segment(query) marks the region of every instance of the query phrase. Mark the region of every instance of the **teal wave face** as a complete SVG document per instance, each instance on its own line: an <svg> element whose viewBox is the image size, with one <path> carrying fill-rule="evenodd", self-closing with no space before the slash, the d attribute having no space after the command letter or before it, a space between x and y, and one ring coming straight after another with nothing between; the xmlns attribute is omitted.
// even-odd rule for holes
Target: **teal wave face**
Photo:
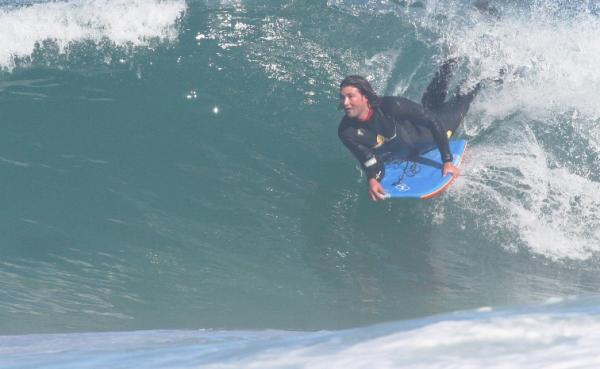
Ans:
<svg viewBox="0 0 600 369"><path fill-rule="evenodd" d="M578 24L547 14L548 27L512 14L510 4L498 8L509 16L499 20L471 8L470 3L440 2L418 6L396 3L324 1L301 5L297 2L179 1L133 2L89 0L2 7L0 28L13 23L12 38L2 38L0 56L0 112L4 130L0 138L0 164L4 197L0 226L0 334L20 333L175 328L227 328L334 329L479 306L536 302L556 295L595 292L598 217L596 104L589 98L599 79L585 56L593 55L594 41L578 49L568 37L584 42L597 24L593 14L581 13ZM338 83L348 73L366 74L381 94L400 94L418 100L438 62L452 52L465 61L458 77L486 77L505 65L508 76L502 89L486 88L465 120L463 136L470 140L470 154L452 191L433 201L370 203L358 165L336 138ZM36 28L47 14L54 26ZM514 37L525 32L538 43ZM551 40L561 47L548 48Z"/></svg>

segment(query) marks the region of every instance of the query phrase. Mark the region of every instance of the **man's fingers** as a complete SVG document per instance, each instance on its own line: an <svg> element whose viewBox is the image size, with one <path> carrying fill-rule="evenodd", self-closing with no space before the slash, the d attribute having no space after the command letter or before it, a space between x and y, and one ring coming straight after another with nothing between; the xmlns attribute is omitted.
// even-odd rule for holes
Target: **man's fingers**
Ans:
<svg viewBox="0 0 600 369"><path fill-rule="evenodd" d="M381 190L376 190L378 191L370 191L370 195L372 200L375 201L382 200L386 198L386 196L385 192L381 192Z"/></svg>
<svg viewBox="0 0 600 369"><path fill-rule="evenodd" d="M373 201L383 200L387 198L387 194L383 188L380 184L380 183L373 179L369 181L369 193Z"/></svg>
<svg viewBox="0 0 600 369"><path fill-rule="evenodd" d="M442 170L442 174L444 177L448 175L448 174L452 174L452 176L455 176L459 174L458 168L452 165L444 165L443 169Z"/></svg>
<svg viewBox="0 0 600 369"><path fill-rule="evenodd" d="M452 176L454 176L458 175L458 169L455 167L453 168L452 169L448 171Z"/></svg>

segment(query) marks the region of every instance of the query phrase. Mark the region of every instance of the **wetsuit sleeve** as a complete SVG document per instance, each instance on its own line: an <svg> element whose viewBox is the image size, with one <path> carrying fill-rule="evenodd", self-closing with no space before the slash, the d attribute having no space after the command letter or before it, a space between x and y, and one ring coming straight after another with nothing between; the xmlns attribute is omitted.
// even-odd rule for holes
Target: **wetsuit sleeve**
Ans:
<svg viewBox="0 0 600 369"><path fill-rule="evenodd" d="M361 137L356 128L346 124L345 125L343 120L338 129L338 135L343 144L346 146L359 162L366 173L367 181L373 178L379 181L383 178L385 173L383 164L370 148L362 142Z"/></svg>
<svg viewBox="0 0 600 369"><path fill-rule="evenodd" d="M391 115L395 117L400 117L400 119L406 119L418 125L423 126L431 131L433 137L439 149L441 156L443 162L451 162L453 159L450 149L447 135L443 126L433 114L422 107L421 105L406 99L399 99L389 105Z"/></svg>

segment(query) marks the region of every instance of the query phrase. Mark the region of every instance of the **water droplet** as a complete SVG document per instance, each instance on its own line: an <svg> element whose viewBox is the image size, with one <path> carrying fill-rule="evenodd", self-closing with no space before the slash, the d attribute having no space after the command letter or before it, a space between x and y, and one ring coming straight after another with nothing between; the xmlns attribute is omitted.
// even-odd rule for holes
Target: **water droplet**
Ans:
<svg viewBox="0 0 600 369"><path fill-rule="evenodd" d="M190 100L195 99L197 99L197 92L196 90L192 90L186 95L186 99Z"/></svg>

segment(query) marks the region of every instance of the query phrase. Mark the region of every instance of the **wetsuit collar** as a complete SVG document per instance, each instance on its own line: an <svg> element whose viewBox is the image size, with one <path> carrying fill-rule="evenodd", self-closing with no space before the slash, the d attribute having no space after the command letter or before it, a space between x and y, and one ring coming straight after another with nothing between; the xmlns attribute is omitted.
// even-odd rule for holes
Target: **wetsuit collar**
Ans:
<svg viewBox="0 0 600 369"><path fill-rule="evenodd" d="M367 117L365 119L361 119L357 118L358 120L362 122L366 122L370 120L372 118L373 114L373 110L370 106L369 108L369 111Z"/></svg>

